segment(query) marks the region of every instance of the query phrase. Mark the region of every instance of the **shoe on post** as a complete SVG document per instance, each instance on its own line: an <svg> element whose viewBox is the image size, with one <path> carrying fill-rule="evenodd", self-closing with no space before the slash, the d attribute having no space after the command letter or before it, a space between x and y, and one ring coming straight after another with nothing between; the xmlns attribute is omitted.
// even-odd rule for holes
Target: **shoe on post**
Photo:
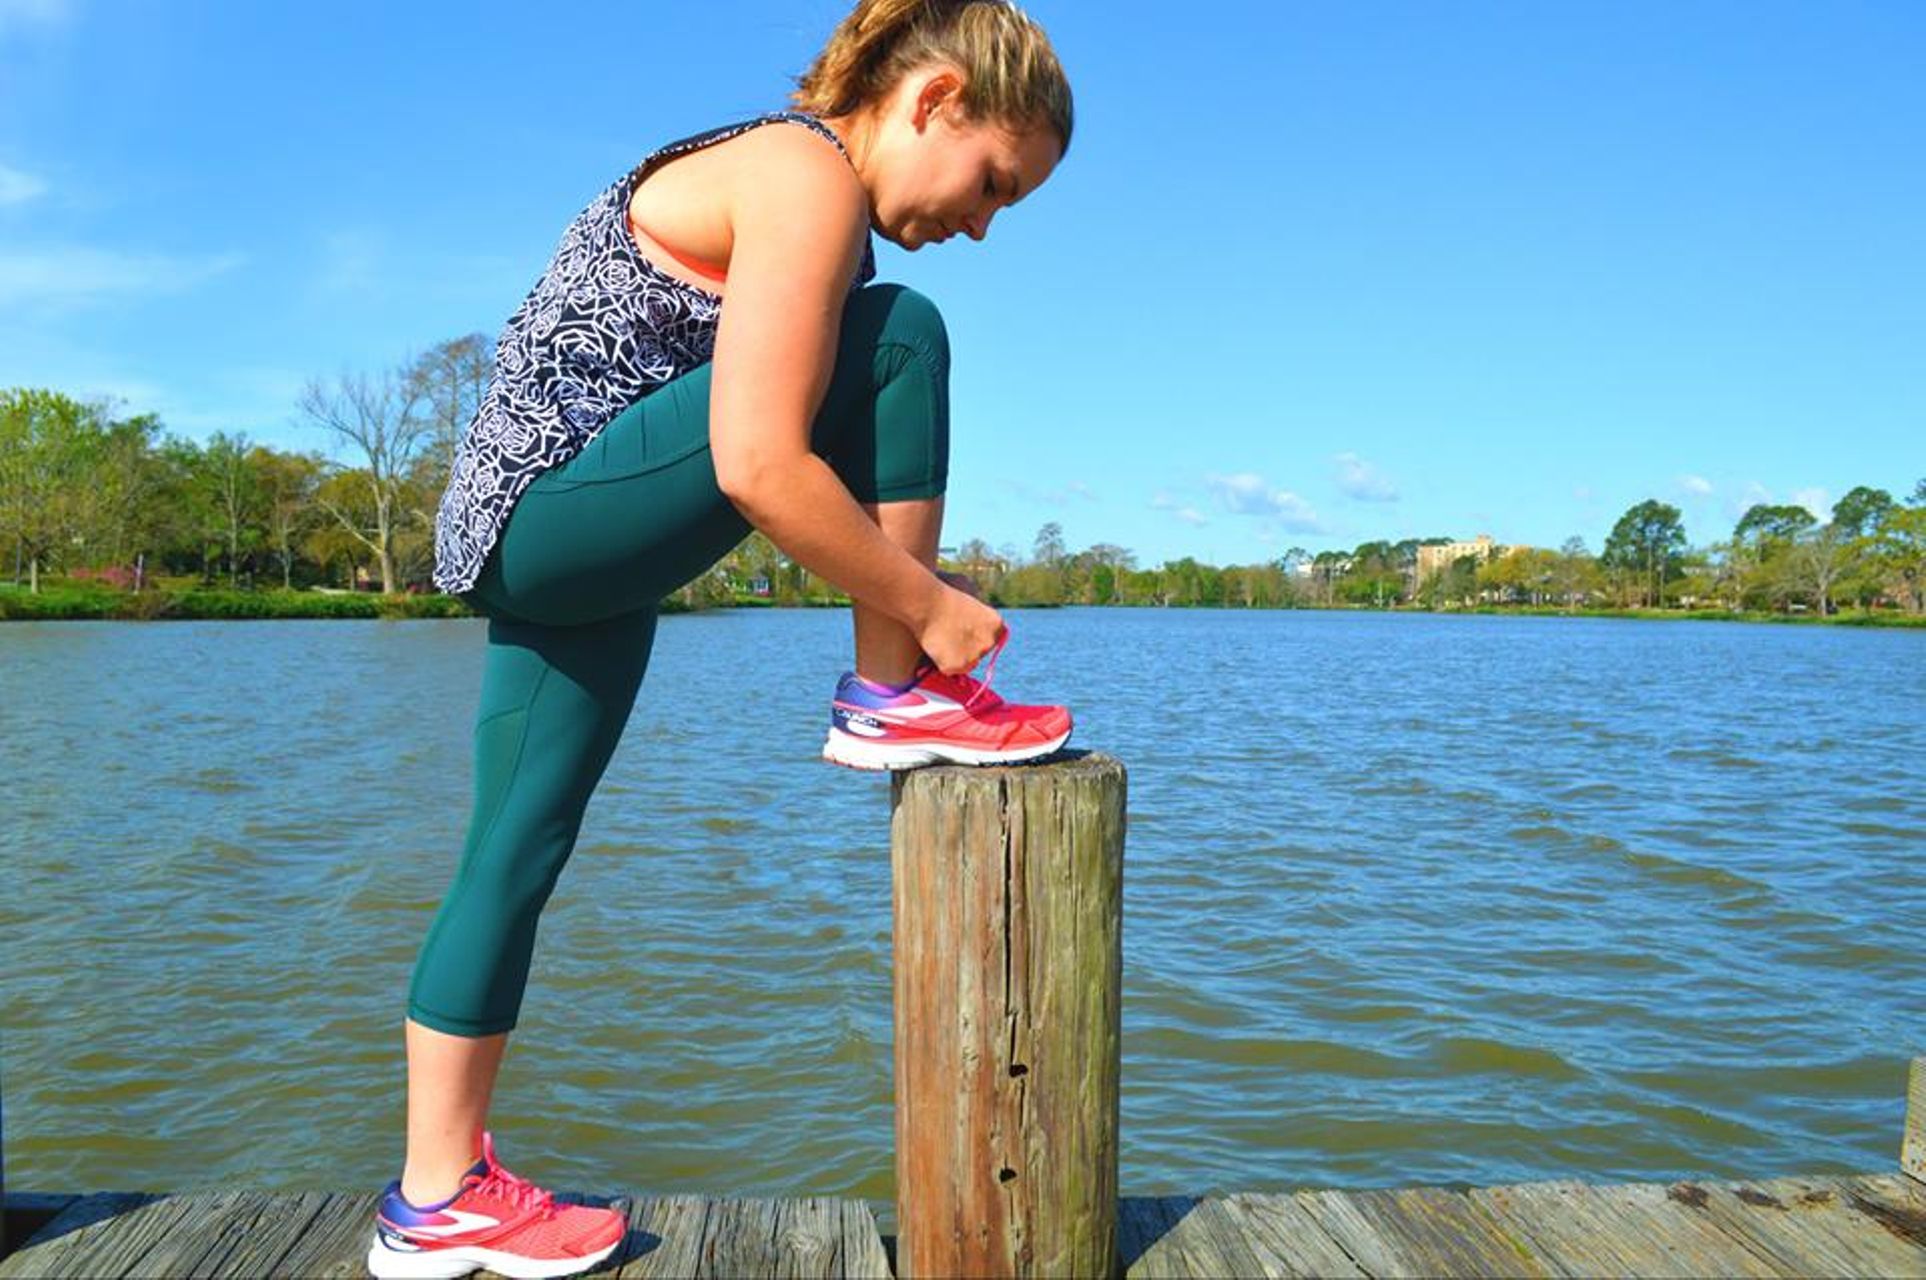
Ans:
<svg viewBox="0 0 1926 1280"><path fill-rule="evenodd" d="M389 1184L378 1203L375 1236L366 1259L369 1272L380 1280L447 1280L484 1268L515 1280L546 1280L586 1270L607 1258L626 1235L626 1217L615 1210L556 1203L552 1194L509 1172L495 1160L491 1134L484 1133L482 1157L463 1175L461 1190L449 1200L426 1206L413 1206L401 1195L399 1179Z"/></svg>
<svg viewBox="0 0 1926 1280"><path fill-rule="evenodd" d="M1012 705L969 675L944 675L925 659L908 685L898 688L876 684L850 672L843 674L832 701L831 726L821 754L831 762L859 769L878 770L905 769L935 763L982 765L1014 763L1044 757L1060 749L1072 733L1072 720L1068 707ZM1007 640L1006 630L991 651L988 677L993 675L996 659Z"/></svg>

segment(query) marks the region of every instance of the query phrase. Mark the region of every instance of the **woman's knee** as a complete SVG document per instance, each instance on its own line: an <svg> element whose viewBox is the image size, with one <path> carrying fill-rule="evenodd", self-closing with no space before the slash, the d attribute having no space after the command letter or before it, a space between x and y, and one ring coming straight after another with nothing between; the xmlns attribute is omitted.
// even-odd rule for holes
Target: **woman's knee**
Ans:
<svg viewBox="0 0 1926 1280"><path fill-rule="evenodd" d="M939 308L927 295L904 285L885 283L866 286L851 295L845 314L845 340L853 336L867 340L864 344L878 349L894 345L905 345L915 348L927 358L947 367L950 351L946 326Z"/></svg>

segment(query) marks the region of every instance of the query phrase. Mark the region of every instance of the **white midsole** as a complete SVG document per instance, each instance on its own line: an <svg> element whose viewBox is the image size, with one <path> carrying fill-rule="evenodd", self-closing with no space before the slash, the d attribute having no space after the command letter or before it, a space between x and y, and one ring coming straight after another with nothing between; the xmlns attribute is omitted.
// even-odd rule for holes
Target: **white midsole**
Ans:
<svg viewBox="0 0 1926 1280"><path fill-rule="evenodd" d="M1004 749L983 749L943 744L887 743L863 739L831 727L822 752L824 759L851 767L878 770L905 769L936 763L983 765L1017 763L1050 754L1061 748L1071 735L1069 731L1051 741Z"/></svg>
<svg viewBox="0 0 1926 1280"><path fill-rule="evenodd" d="M470 1245L411 1253L389 1248L377 1238L370 1248L365 1265L376 1280L450 1280L484 1268L515 1280L552 1280L591 1268L613 1253L620 1240L595 1253L576 1258L536 1259Z"/></svg>

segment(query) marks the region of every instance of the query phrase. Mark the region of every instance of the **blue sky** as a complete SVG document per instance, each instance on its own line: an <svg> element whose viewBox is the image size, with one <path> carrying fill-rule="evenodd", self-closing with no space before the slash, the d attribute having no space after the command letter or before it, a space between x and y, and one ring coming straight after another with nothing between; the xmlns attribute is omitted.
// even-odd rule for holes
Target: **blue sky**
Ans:
<svg viewBox="0 0 1926 1280"><path fill-rule="evenodd" d="M1119 542L1150 564L1185 554L1227 564L1387 537L1446 535L1554 545L1576 533L1597 549L1618 513L1647 496L1678 503L1695 543L1722 536L1752 500L1828 503L1859 483L1905 492L1926 473L1926 11L1919 1L1156 4L1034 0L1078 93L1078 136L1058 175L991 232L912 255L881 245L881 272L936 297L952 329L955 439L947 540L978 536L1027 551L1041 523L1059 521L1071 546ZM0 0L0 382L117 397L192 438L233 430L281 447L324 448L293 410L305 379L396 364L445 337L497 329L539 273L562 226L602 187L657 143L776 106L845 8L822 0L713 0L536 13L525 4Z"/></svg>

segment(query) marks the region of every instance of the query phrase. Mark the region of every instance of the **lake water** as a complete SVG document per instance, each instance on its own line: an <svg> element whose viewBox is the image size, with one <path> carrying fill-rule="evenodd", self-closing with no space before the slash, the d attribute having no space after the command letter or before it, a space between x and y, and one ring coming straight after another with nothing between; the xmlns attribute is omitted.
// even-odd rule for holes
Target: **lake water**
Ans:
<svg viewBox="0 0 1926 1280"><path fill-rule="evenodd" d="M1926 633L1581 619L1077 609L1015 613L997 684L1011 698L1070 702L1080 745L1117 755L1128 769L1121 1184L1126 1195L1557 1178L1636 1180L1882 1170L1896 1164L1908 1055L1926 1050ZM376 1188L400 1170L403 1112L400 1024L414 955L454 868L463 834L482 622L14 623L0 628L1 1057L7 1186L20 1190ZM848 615L830 610L667 617L637 708L548 911L491 1124L509 1166L551 1185L585 1190L867 1197L893 1227L888 783L816 760L832 682L847 660Z"/></svg>

